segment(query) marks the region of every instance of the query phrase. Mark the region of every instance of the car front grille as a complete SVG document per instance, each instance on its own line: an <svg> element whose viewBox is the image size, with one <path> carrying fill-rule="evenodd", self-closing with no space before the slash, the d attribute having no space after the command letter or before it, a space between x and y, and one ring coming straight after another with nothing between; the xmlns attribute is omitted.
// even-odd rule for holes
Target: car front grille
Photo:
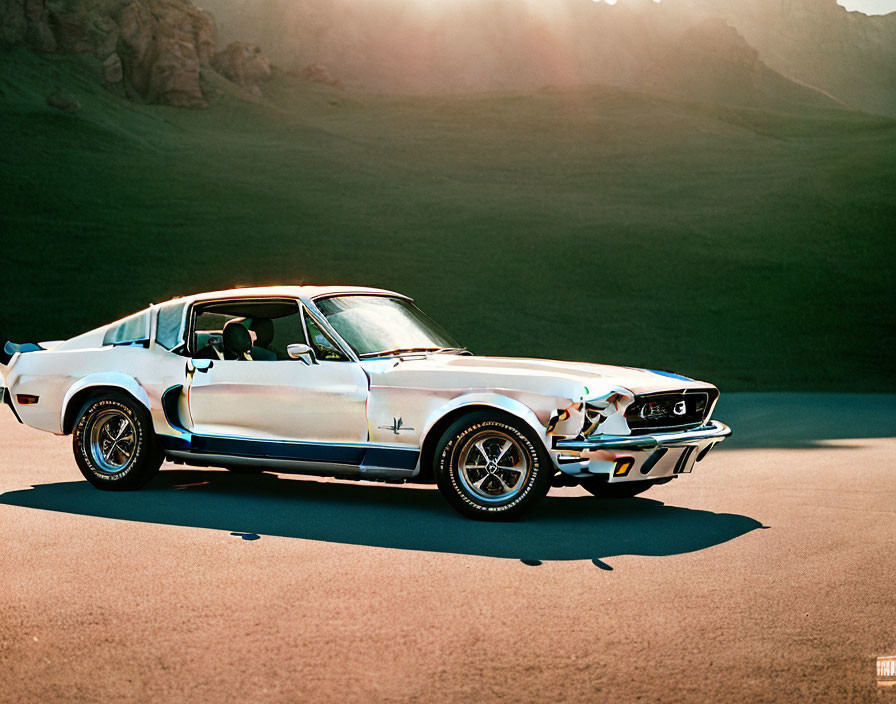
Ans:
<svg viewBox="0 0 896 704"><path fill-rule="evenodd" d="M643 434L659 430L674 430L700 426L708 415L718 395L714 389L692 390L651 394L636 396L634 401L625 411L626 420L633 434Z"/></svg>

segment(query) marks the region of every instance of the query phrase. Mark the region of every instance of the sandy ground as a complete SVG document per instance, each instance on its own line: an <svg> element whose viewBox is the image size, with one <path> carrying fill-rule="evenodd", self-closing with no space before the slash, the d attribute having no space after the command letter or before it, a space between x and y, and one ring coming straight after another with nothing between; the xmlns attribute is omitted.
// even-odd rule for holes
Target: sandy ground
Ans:
<svg viewBox="0 0 896 704"><path fill-rule="evenodd" d="M93 701L330 702L441 701L896 702L896 689L876 686L875 657L896 653L896 404L894 396L730 395L715 414L733 426L738 436L697 466L694 474L628 501L599 501L577 489L556 490L526 522L510 525L480 525L457 516L433 489L344 483L273 475L250 477L214 470L185 470L168 465L147 490L125 495L97 492L79 477L69 441L19 426L7 411L0 415L0 702Z"/></svg>

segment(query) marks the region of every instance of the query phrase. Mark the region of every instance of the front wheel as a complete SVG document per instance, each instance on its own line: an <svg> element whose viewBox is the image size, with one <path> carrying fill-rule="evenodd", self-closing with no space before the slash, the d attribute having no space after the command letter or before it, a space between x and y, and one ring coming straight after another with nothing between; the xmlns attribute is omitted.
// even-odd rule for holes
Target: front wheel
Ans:
<svg viewBox="0 0 896 704"><path fill-rule="evenodd" d="M515 520L546 495L550 487L553 468L540 442L533 432L520 423L482 413L469 415L459 420L448 429L437 447L435 474L439 489L451 505L463 515L480 520Z"/></svg>
<svg viewBox="0 0 896 704"><path fill-rule="evenodd" d="M140 488L157 473L163 460L163 455L153 431L149 413L142 405L123 395L111 395L90 400L81 411L73 433L73 447L76 461L83 476L95 487L106 490L127 490Z"/></svg>

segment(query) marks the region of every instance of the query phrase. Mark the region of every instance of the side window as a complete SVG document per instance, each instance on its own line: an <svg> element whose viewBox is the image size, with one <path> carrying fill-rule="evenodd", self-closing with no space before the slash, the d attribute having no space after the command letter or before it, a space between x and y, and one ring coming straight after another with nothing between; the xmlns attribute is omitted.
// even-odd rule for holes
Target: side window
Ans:
<svg viewBox="0 0 896 704"><path fill-rule="evenodd" d="M307 313L304 313L306 326L308 332L309 342L319 360L336 361L347 361L347 358L325 334L320 329Z"/></svg>
<svg viewBox="0 0 896 704"><path fill-rule="evenodd" d="M263 347L275 353L277 360L288 360L287 347L292 344L299 342L303 342L305 338L302 323L301 316L297 310L289 315L270 319L270 323L258 318L250 321L253 338L253 343L257 349ZM265 329L271 330L273 334L270 339L265 339L268 333Z"/></svg>
<svg viewBox="0 0 896 704"><path fill-rule="evenodd" d="M306 341L298 302L290 299L240 299L204 303L196 305L192 308L188 349L193 358L244 361L281 361L290 360L287 350L289 345Z"/></svg>
<svg viewBox="0 0 896 704"><path fill-rule="evenodd" d="M147 345L149 340L149 309L123 319L114 324L106 331L103 341L103 345L121 345L138 344Z"/></svg>
<svg viewBox="0 0 896 704"><path fill-rule="evenodd" d="M239 316L200 310L196 312L192 330L191 348L194 357L208 359L226 359L223 337L223 329L227 322L237 319Z"/></svg>
<svg viewBox="0 0 896 704"><path fill-rule="evenodd" d="M184 310L186 304L185 300L173 300L157 306L158 312L156 335L156 342L166 349L173 350L183 343L182 325Z"/></svg>

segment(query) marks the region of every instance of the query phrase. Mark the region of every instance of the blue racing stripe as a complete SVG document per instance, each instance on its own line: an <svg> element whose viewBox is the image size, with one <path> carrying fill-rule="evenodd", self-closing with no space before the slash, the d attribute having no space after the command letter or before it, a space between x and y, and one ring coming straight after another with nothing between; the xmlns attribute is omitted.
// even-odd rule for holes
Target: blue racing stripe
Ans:
<svg viewBox="0 0 896 704"><path fill-rule="evenodd" d="M330 463L360 467L378 467L410 470L416 466L419 450L410 448L369 447L362 445L347 445L332 443L311 443L259 440L215 436L193 435L190 442L169 436L158 437L165 449L234 457Z"/></svg>
<svg viewBox="0 0 896 704"><path fill-rule="evenodd" d="M365 457L362 463L362 467L380 467L411 470L415 468L419 454L417 450L394 448L372 447L366 449Z"/></svg>
<svg viewBox="0 0 896 704"><path fill-rule="evenodd" d="M658 370L646 369L643 371L646 371L662 376L685 381L695 381L691 378L671 372Z"/></svg>

